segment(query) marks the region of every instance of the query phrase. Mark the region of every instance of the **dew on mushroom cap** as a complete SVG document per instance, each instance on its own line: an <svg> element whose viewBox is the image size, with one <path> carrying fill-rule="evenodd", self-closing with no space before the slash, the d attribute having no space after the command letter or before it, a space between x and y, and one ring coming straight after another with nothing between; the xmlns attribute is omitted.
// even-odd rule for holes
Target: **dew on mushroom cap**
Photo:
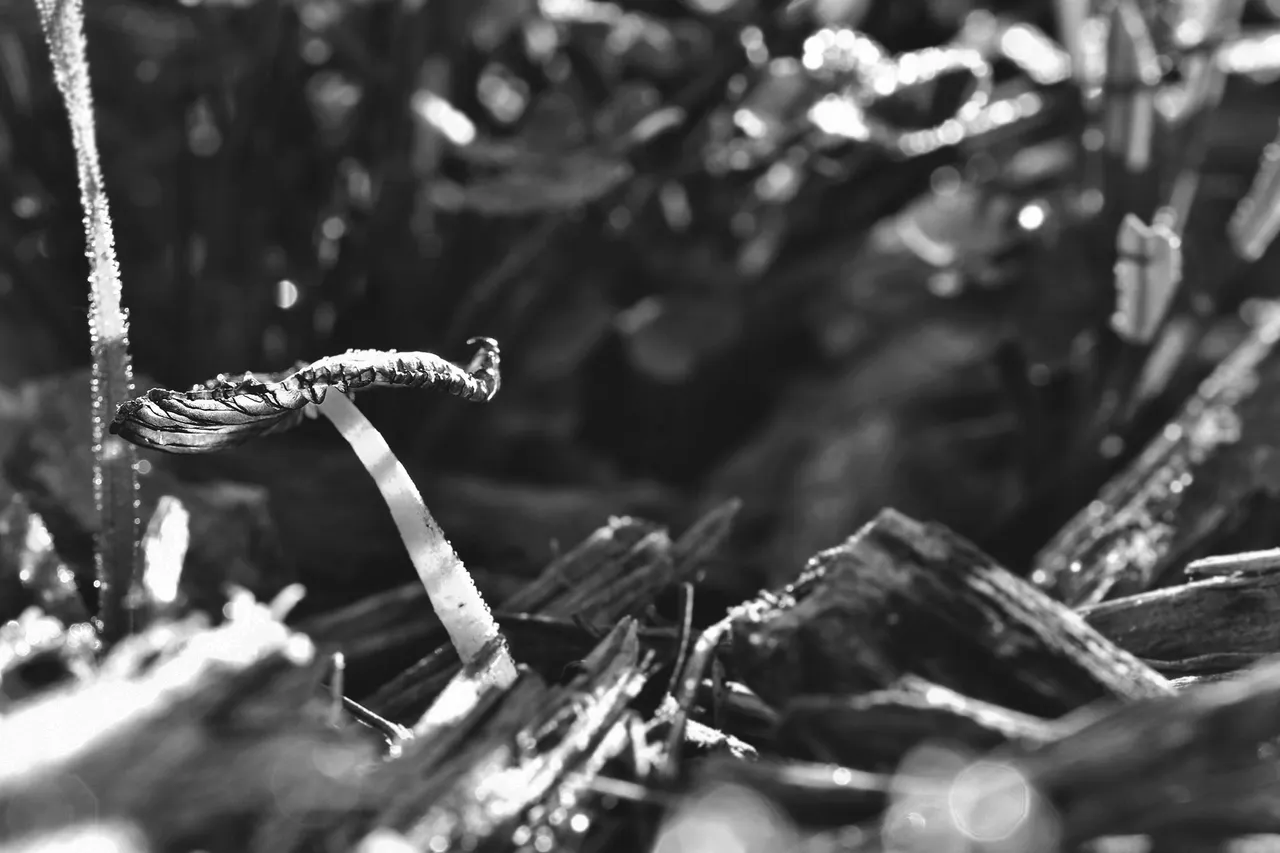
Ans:
<svg viewBox="0 0 1280 853"><path fill-rule="evenodd" d="M505 687L515 679L516 669L495 620L462 563L430 513L411 477L374 426L346 395L371 387L435 388L473 402L487 402L497 393L500 384L498 344L490 338L478 338L479 349L466 369L431 353L360 350L325 358L280 377L258 377L247 373L240 382L221 377L185 392L156 389L119 407L109 431L141 446L176 454L208 453L243 444L257 437L287 430L308 415L323 414L347 440L379 488L437 614L464 664L470 663L497 640L501 652L485 674L494 683Z"/></svg>

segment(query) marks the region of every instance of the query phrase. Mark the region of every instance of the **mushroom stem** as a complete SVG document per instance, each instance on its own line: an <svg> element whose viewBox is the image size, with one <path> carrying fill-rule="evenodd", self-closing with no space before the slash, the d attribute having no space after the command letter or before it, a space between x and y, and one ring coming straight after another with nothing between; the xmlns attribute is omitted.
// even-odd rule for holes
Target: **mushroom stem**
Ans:
<svg viewBox="0 0 1280 853"><path fill-rule="evenodd" d="M497 624L462 562L427 508L413 480L378 431L349 398L341 393L328 393L317 407L333 424L348 442L374 480L386 503L437 615L448 634L464 665L470 666L480 659L487 646L499 646L485 674L486 680L503 687L513 683L517 671Z"/></svg>

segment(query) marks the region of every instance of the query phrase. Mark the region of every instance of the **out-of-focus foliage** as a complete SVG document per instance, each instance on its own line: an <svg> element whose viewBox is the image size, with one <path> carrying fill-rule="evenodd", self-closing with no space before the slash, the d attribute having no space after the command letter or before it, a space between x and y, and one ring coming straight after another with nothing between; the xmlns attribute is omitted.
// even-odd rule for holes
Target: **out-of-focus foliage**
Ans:
<svg viewBox="0 0 1280 853"><path fill-rule="evenodd" d="M222 372L271 371L351 347L427 349L458 359L473 334L499 338L506 354L503 394L482 410L381 394L367 407L413 470L456 477L453 537L491 564L527 560L532 527L510 544L493 535L494 520L598 510L561 529L582 536L607 512L643 507L667 521L687 521L696 507L737 493L746 499L743 587L783 575L887 503L979 536L1039 488L1080 408L1071 373L1079 333L1109 311L1111 248L1075 228L1060 187L1076 165L1079 95L1069 82L1049 3L1003 2L980 8L966 0L524 0L171 2L99 0L86 9L103 166L114 213L137 367L167 387L184 387ZM84 347L84 278L73 160L33 7L7 1L0 15L0 386L81 365ZM266 484L285 528L311 531L318 541L282 543L289 554L325 554L324 539L378 527L342 488L324 431L311 429L285 463L281 447L220 463L215 476ZM1229 90L1222 129L1214 130L1195 218L1213 218L1240 193L1274 121L1253 106L1267 93L1247 79ZM300 566L307 573L359 576L353 566ZM384 566L385 548L363 558ZM207 479L198 466L177 473Z"/></svg>

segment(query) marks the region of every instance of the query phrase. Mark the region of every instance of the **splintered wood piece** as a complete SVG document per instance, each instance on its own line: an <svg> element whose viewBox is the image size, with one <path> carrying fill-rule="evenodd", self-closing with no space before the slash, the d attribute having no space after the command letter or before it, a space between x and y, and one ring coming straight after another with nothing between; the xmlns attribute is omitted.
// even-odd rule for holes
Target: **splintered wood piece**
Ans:
<svg viewBox="0 0 1280 853"><path fill-rule="evenodd" d="M552 840L551 848L559 853L575 853L580 850L617 849L607 842L605 847L595 847L602 830L615 832L620 822L606 820L613 805L613 796L596 789L607 765L623 756L627 750L635 751L644 748L644 727L634 711L629 711L608 729L591 750L585 754L573 772L569 773L538 802L527 810L528 821L518 831L520 837Z"/></svg>
<svg viewBox="0 0 1280 853"><path fill-rule="evenodd" d="M996 564L978 549L941 525L921 524L893 510L886 510L843 544L816 556L807 567L808 592L793 605L737 614L732 626L734 659L743 672L743 680L765 700L779 706L799 695L817 693L855 693L888 688L904 675L918 676L977 699L1050 719L1105 697L1131 699L1172 694L1170 683L1128 653L1114 646L1071 611Z"/></svg>
<svg viewBox="0 0 1280 853"><path fill-rule="evenodd" d="M505 687L481 683L448 724L400 742L394 759L371 768L362 776L362 813L355 820L351 814L333 816L329 819L293 823L292 832L282 834L269 849L288 850L311 849L356 849L355 840L368 831L375 821L398 815L409 821L443 797L462 777L484 763L499 747L512 747L520 730L545 707L551 692L543 680L529 670L520 670L514 683Z"/></svg>
<svg viewBox="0 0 1280 853"><path fill-rule="evenodd" d="M1181 238L1170 228L1158 220L1149 225L1130 212L1123 218L1117 236L1117 258L1114 269L1118 307L1112 317L1112 329L1126 342L1145 345L1151 343L1159 332L1182 278Z"/></svg>
<svg viewBox="0 0 1280 853"><path fill-rule="evenodd" d="M1276 401L1280 399L1280 360L1271 356L1280 335L1280 303L1266 303L1260 312L1260 319L1246 340L1207 378L1179 414L1127 469L1117 476L1038 553L1033 564L1032 582L1071 607L1092 604L1112 595L1140 592L1155 586L1193 550L1205 546L1256 491L1280 488L1280 418Z"/></svg>
<svg viewBox="0 0 1280 853"><path fill-rule="evenodd" d="M803 696L791 701L783 711L777 738L785 754L881 772L892 772L912 749L927 742L947 742L960 745L976 753L988 751L1009 742L1031 746L1049 742L1059 735L1058 729L1045 720L971 698L944 687L909 676L888 689L857 695L823 695Z"/></svg>
<svg viewBox="0 0 1280 853"><path fill-rule="evenodd" d="M1228 236L1238 256L1249 262L1256 262L1261 258L1280 230L1280 136L1264 148L1258 170L1249 191L1236 208L1228 225Z"/></svg>
<svg viewBox="0 0 1280 853"><path fill-rule="evenodd" d="M671 557L672 543L666 531L658 529L645 536L626 557L616 565L611 573L602 572L583 579L573 586L564 588L556 598L541 610L542 615L580 619L587 624L610 625L634 609L639 602L643 607L661 590L667 587L675 579Z"/></svg>
<svg viewBox="0 0 1280 853"><path fill-rule="evenodd" d="M537 670L544 671L550 667L563 668L566 664L582 660L607 632L572 618L527 614L511 614L496 610L495 615L510 643L526 648L539 646ZM641 627L638 631L642 644L660 654L673 656L679 639L678 630L668 627Z"/></svg>
<svg viewBox="0 0 1280 853"><path fill-rule="evenodd" d="M742 506L742 500L731 498L709 510L683 533L673 545L672 560L681 581L694 582L701 579L710 561L716 558L728 539Z"/></svg>
<svg viewBox="0 0 1280 853"><path fill-rule="evenodd" d="M1185 574L1189 577L1199 579L1207 577L1229 575L1244 572L1250 573L1280 570L1280 547L1263 550L1224 555L1217 555L1196 560L1186 565Z"/></svg>
<svg viewBox="0 0 1280 853"><path fill-rule="evenodd" d="M413 736L433 741L449 736L451 730L489 700L506 689L505 685L492 683L487 677L487 671L503 650L498 642L491 642L474 661L462 667L413 727L412 732Z"/></svg>
<svg viewBox="0 0 1280 853"><path fill-rule="evenodd" d="M598 584L603 576L617 577L619 566L662 529L653 523L632 517L614 517L574 548L552 561L536 579L503 604L503 608L511 612L541 613L565 593L581 584L593 581Z"/></svg>
<svg viewBox="0 0 1280 853"><path fill-rule="evenodd" d="M1280 735L1280 663L1273 662L1247 675L1186 690L1176 696L1136 702L1088 723L1058 741L1013 758L1011 765L1053 807L1058 817L1062 849L1073 849L1082 842L1105 835L1159 835L1173 838L1191 834L1208 839L1225 839L1237 835L1280 832L1280 814L1274 806L1280 796L1280 765L1274 758L1274 743Z"/></svg>
<svg viewBox="0 0 1280 853"><path fill-rule="evenodd" d="M1189 675L1171 679L1171 684L1180 692L1239 677L1239 672L1230 672L1228 673L1217 673L1197 675Z"/></svg>
<svg viewBox="0 0 1280 853"><path fill-rule="evenodd" d="M663 747L657 755L655 776L669 780L674 779L679 772L682 750L690 723L689 718L707 672L719 658L721 651L731 645L731 630L736 622L759 624L794 607L799 599L811 593L821 580L823 571L811 561L794 581L779 591L762 590L755 598L737 605L722 619L704 629L683 656L682 666L675 670L670 686L657 711L656 718L666 729Z"/></svg>
<svg viewBox="0 0 1280 853"><path fill-rule="evenodd" d="M642 656L634 619L621 622L583 662L583 673L566 686L552 690L536 708L526 707L523 723L513 735L508 731L487 737L472 737L456 758L438 765L425 784L419 763L404 759L388 764L382 778L372 783L388 792L389 799L375 823L401 832L418 849L471 849L498 837L509 839L521 817L588 761L599 760L596 747L617 723L646 682L650 671L648 656ZM620 749L626 741L615 738L612 742Z"/></svg>
<svg viewBox="0 0 1280 853"><path fill-rule="evenodd" d="M1199 658L1208 666L1207 656L1269 654L1280 651L1280 574L1267 572L1217 577L1104 602L1083 608L1079 612L1089 624L1110 640L1136 656L1153 661L1182 661Z"/></svg>
<svg viewBox="0 0 1280 853"><path fill-rule="evenodd" d="M239 613L222 625L207 631L196 621L158 624L116 646L94 674L73 685L44 692L0 714L0 814L0 844L17 836L112 816L128 817L144 828L153 847L184 846L182 839L205 839L207 845L250 849L249 838L275 824L297 822L298 816L345 815L359 795L360 774L348 771L377 760L373 742L351 727L334 729L313 697L322 661L308 660L309 644L267 615L263 612Z"/></svg>

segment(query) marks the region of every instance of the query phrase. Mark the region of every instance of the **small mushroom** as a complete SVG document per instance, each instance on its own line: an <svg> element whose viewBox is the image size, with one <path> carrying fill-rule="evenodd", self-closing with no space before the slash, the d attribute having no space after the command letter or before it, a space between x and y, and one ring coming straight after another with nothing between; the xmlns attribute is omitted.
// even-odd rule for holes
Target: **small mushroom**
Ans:
<svg viewBox="0 0 1280 853"><path fill-rule="evenodd" d="M317 412L328 418L349 443L380 490L436 612L464 664L471 664L498 645L502 653L491 656L485 677L501 687L511 683L517 672L497 625L464 566L425 505L417 487L376 428L346 396L351 392L371 387L437 388L474 402L487 402L499 391L499 345L490 338L478 338L480 348L466 369L428 352L404 353L362 350L324 358L283 377L261 377L249 373L238 383L221 376L186 393L154 388L144 396L121 404L109 431L139 446L177 454L208 453L239 445L262 435L283 431Z"/></svg>

